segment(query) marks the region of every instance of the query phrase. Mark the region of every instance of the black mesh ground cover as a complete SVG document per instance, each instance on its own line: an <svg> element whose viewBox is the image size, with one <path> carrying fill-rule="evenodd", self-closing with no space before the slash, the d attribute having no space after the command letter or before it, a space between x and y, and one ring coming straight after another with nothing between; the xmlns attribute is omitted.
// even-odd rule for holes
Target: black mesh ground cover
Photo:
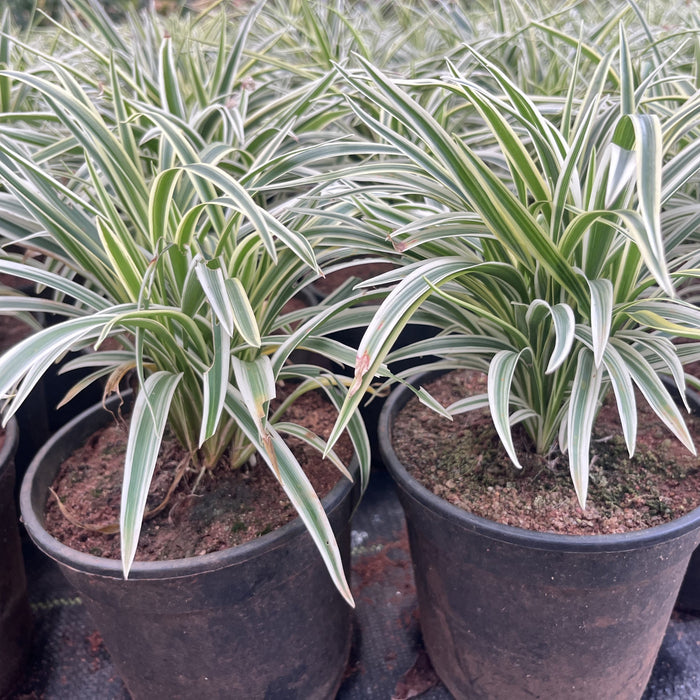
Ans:
<svg viewBox="0 0 700 700"><path fill-rule="evenodd" d="M451 696L433 676L424 657L403 516L392 484L385 471L376 470L371 485L353 521L353 589L357 604L354 645L345 680L338 694L338 700L389 700L394 694L407 696L407 688L427 688L419 697L423 700L443 700ZM100 637L78 597L51 563L28 543L25 547L31 600L35 619L32 659L25 678L12 700L125 700L129 697L117 675ZM673 614L649 684L643 700L700 700L700 616ZM405 675L415 665L413 673Z"/></svg>

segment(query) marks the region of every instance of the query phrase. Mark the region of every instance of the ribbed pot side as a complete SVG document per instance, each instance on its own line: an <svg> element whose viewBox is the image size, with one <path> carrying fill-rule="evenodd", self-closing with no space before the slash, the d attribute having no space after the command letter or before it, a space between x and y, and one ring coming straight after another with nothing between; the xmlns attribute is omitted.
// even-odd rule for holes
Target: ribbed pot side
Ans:
<svg viewBox="0 0 700 700"><path fill-rule="evenodd" d="M648 681L689 559L700 538L700 508L671 523L641 531L618 535L576 536L541 533L499 524L468 513L440 499L412 478L393 450L390 438L396 415L413 394L402 387L391 394L379 420L379 442L384 463L397 483L406 518L417 589L420 621L426 649L439 676L455 698L506 700L528 698L580 700L640 699Z"/></svg>
<svg viewBox="0 0 700 700"><path fill-rule="evenodd" d="M248 544L194 558L157 562L135 562L127 582L123 579L119 562L77 552L56 541L43 528L43 514L49 488L65 456L111 417L99 405L77 417L54 435L32 462L22 485L21 508L30 536L47 555L56 560L65 576L76 589L99 630L125 684L135 699L169 698L286 698L303 700L333 698L342 679L350 649L351 610L334 587L316 549L299 519ZM350 518L358 497L358 488L343 479L323 501L349 570Z"/></svg>
<svg viewBox="0 0 700 700"><path fill-rule="evenodd" d="M31 640L31 619L19 530L19 522L16 511L14 490L15 476L14 456L19 442L19 434L16 419L11 419L6 427L3 445L0 449L0 697L7 697L21 677L29 652Z"/></svg>

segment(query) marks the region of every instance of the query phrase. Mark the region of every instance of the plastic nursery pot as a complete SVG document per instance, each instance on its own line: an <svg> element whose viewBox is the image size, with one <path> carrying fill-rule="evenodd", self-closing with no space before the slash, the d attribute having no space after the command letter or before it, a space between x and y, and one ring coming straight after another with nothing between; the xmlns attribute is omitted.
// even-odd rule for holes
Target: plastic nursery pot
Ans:
<svg viewBox="0 0 700 700"><path fill-rule="evenodd" d="M541 533L503 525L473 515L437 497L410 476L392 448L391 433L399 412L413 394L401 387L390 395L379 421L380 448L385 464L396 482L407 522L424 644L439 677L456 698L510 700L523 698L612 699L621 700L641 697L650 676L689 559L700 538L700 508L666 525L620 535L577 536ZM433 377L424 375L414 383L424 383Z"/></svg>
<svg viewBox="0 0 700 700"><path fill-rule="evenodd" d="M15 471L13 458L19 442L19 433L16 419L11 419L4 432L4 440L0 449L0 698L6 697L20 679L29 653L31 638L31 621L26 582L14 493Z"/></svg>
<svg viewBox="0 0 700 700"><path fill-rule="evenodd" d="M21 509L28 532L39 548L56 562L70 583L76 588L102 636L119 673L133 698L270 698L309 699L334 697L344 674L351 640L351 609L336 590L308 533L299 518L247 544L198 557L158 562L135 562L127 581L123 579L120 562L77 552L55 540L43 527L43 514L49 488L64 458L112 416L98 405L77 417L56 433L36 456L21 486ZM350 520L360 489L343 479L323 500L348 569L350 542Z"/></svg>
<svg viewBox="0 0 700 700"><path fill-rule="evenodd" d="M685 576L678 595L676 603L676 607L681 610L698 614L700 611L700 549L696 549L690 559ZM695 415L700 415L700 394L693 390L687 388L686 396L691 412ZM665 386L677 394L675 384L671 378L663 378Z"/></svg>

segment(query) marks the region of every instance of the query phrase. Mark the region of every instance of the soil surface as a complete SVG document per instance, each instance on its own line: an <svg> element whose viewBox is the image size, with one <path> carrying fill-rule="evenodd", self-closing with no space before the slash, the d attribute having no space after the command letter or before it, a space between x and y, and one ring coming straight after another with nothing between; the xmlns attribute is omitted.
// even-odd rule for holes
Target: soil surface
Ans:
<svg viewBox="0 0 700 700"><path fill-rule="evenodd" d="M614 402L607 402L601 409L594 433L588 500L585 511L580 508L570 477L567 456L560 453L541 456L528 452L526 436L514 429L514 443L521 448L522 471L513 465L502 446L487 411L471 412L455 416L452 423L412 398L401 412L393 428L394 449L413 477L437 495L471 513L502 523L536 531L569 534L609 534L643 529L676 519L700 505L700 462L663 425L643 398L637 396L639 420L636 452L631 460L628 455ZM425 385L429 392L445 406L469 394L485 391L485 374L453 372ZM692 436L700 436L700 418L685 415Z"/></svg>
<svg viewBox="0 0 700 700"><path fill-rule="evenodd" d="M197 489L193 490L199 472L188 470L160 513L144 523L136 556L137 561L183 558L217 551L252 540L285 524L295 518L297 513L261 457L254 463L235 470L222 463L201 479ZM63 506L62 511L53 497L48 500L46 511L46 528L55 537L76 550L108 558L119 558L119 539L116 529L119 517L121 487L128 423L117 419L96 433L63 463L53 487ZM180 465L189 461L186 453L172 436L166 435L150 490L147 512L163 502ZM300 423L326 439L336 418L333 410L321 395L311 392L299 400L285 413L285 420ZM342 477L336 467L327 460L322 460L318 451L291 437L288 442L320 497L325 496ZM349 464L353 452L350 440L344 434L334 449L345 465Z"/></svg>

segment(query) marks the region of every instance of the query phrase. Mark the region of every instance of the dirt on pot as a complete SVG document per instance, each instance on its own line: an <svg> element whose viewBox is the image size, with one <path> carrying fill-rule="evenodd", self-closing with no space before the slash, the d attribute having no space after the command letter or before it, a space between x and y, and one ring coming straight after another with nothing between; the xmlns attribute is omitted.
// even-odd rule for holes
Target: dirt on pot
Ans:
<svg viewBox="0 0 700 700"><path fill-rule="evenodd" d="M512 464L498 438L488 411L470 412L455 416L452 423L413 399L403 408L394 424L392 439L396 453L414 477L435 494L468 512L502 523L536 531L566 534L609 534L644 529L676 519L700 505L700 462L663 425L643 398L637 396L639 420L636 451L633 459L629 458L614 402L609 400L601 409L594 433L588 500L585 511L580 508L571 481L567 456L558 452L543 457L528 451L528 441L523 431L514 430L514 440L524 468L520 471ZM451 373L426 384L427 390L445 406L466 395L485 391L485 374L459 371ZM700 419L683 412L692 435L700 436Z"/></svg>
<svg viewBox="0 0 700 700"><path fill-rule="evenodd" d="M254 463L235 470L222 463L201 479L197 489L192 491L199 473L187 471L161 512L144 523L136 556L137 560L152 561L201 555L241 544L280 527L296 517L296 512L264 461L260 457ZM116 419L90 438L64 462L53 485L56 496L49 499L46 509L46 528L55 538L76 550L108 558L119 558L119 538L117 533L128 422ZM147 511L154 509L165 500L179 466L189 458L172 436L166 435L150 489ZM318 494L323 498L341 478L338 469L311 447L291 437L288 442ZM334 420L333 410L320 394L310 393L301 398L287 412L284 419L301 423L323 437L329 436ZM346 465L352 456L352 445L346 435L334 448Z"/></svg>

